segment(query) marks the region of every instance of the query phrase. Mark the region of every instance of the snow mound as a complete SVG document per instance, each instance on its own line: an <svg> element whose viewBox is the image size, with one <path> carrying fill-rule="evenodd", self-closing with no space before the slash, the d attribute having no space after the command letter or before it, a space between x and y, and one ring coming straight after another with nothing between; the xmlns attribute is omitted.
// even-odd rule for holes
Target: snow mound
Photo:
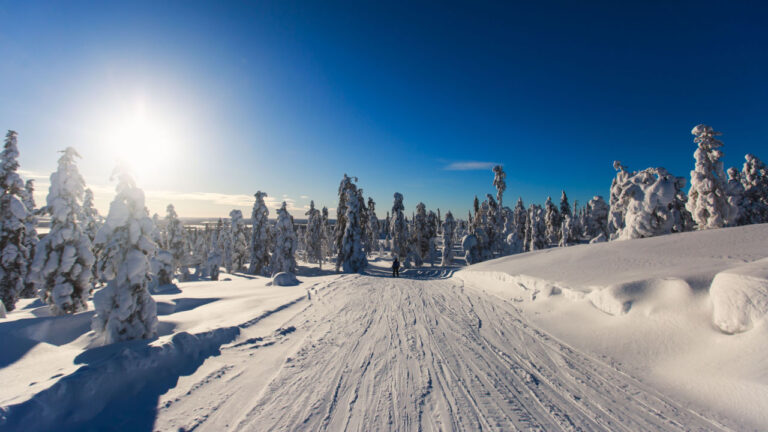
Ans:
<svg viewBox="0 0 768 432"><path fill-rule="evenodd" d="M768 258L721 272L716 275L710 288L710 295L713 305L713 323L724 332L729 334L745 332L751 329L756 322L764 317L768 311Z"/></svg>
<svg viewBox="0 0 768 432"><path fill-rule="evenodd" d="M65 377L48 389L39 393L25 402L7 407L5 412L0 412L0 429L34 431L57 430L77 430L79 425L87 424L95 429L113 426L112 419L126 416L125 411L135 411L157 403L157 396L172 388L179 376L191 373L208 357L218 354L221 345L233 341L241 331L237 326L196 334L180 332L159 342L135 341L107 346L86 351L77 358L76 363L86 363L73 374Z"/></svg>
<svg viewBox="0 0 768 432"><path fill-rule="evenodd" d="M289 272L281 272L274 275L272 281L272 285L277 286L294 286L299 284L298 280L294 274Z"/></svg>

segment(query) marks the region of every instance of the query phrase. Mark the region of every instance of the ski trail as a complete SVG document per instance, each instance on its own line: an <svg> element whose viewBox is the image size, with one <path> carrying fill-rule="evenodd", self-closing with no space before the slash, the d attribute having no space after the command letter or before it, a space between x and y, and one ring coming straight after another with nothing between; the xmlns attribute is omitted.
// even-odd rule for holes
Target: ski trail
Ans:
<svg viewBox="0 0 768 432"><path fill-rule="evenodd" d="M473 289L465 289L461 282L450 278L450 272L429 269L407 272L399 279L360 275L341 277L314 295L310 305L289 319L285 325L295 326L297 332L283 336L294 341L295 351L284 361L263 390L246 404L240 403L237 421L226 424L203 423L201 429L272 430L453 430L457 429L574 431L585 430L724 430L723 426L666 397L604 362L579 352L529 324L511 304ZM246 376L232 377L237 387L247 387Z"/></svg>

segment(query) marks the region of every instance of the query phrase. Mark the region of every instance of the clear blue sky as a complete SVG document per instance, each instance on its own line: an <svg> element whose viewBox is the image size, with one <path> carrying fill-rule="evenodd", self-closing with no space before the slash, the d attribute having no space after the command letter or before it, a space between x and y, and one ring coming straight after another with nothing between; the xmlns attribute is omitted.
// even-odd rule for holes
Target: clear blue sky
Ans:
<svg viewBox="0 0 768 432"><path fill-rule="evenodd" d="M166 202L175 202L182 216L223 216L233 207L248 209L255 190L265 190L277 200L290 199L296 215L311 197L317 204L335 208L337 186L343 173L359 176L359 185L377 201L380 218L391 207L393 191L403 192L409 212L418 201L465 216L474 196L493 192L491 170L448 170L452 163L482 162L503 164L508 174L507 205L522 196L527 204L565 191L582 202L597 193L607 197L616 158L635 170L660 165L677 175L688 177L694 149L690 128L704 122L722 131L726 166L741 164L747 151L768 160L768 9L763 2L497 2L223 2L36 2L0 1L0 128L18 130L22 169L46 190L45 179L54 168L58 150L72 145L82 153L81 172L95 189L102 212L113 195L109 176L118 155L136 164L137 181L147 192L151 210L163 214Z"/></svg>

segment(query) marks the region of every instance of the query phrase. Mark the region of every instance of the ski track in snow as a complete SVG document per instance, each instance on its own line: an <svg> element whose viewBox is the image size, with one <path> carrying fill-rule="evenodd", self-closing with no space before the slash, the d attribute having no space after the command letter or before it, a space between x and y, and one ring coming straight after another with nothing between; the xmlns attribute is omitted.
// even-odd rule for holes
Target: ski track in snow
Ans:
<svg viewBox="0 0 768 432"><path fill-rule="evenodd" d="M281 327L270 336L248 338L244 335L212 360L216 364L198 373L186 392L160 403L155 429L200 430L552 430L574 431L585 430L633 431L644 430L728 430L722 425L661 394L605 362L575 350L528 323L512 304L469 287L450 277L451 271L425 269L405 271L401 279L367 275L349 275L312 288L311 300L274 323Z"/></svg>

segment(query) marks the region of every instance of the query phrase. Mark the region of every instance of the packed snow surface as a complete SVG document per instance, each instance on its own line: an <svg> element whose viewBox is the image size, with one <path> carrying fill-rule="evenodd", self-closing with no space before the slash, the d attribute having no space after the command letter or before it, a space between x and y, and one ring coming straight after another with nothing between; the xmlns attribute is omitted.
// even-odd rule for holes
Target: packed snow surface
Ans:
<svg viewBox="0 0 768 432"><path fill-rule="evenodd" d="M298 286L276 286L267 278L222 274L219 281L196 281L161 287L152 295L157 304L160 336L156 340L121 342L99 348L89 327L93 311L56 318L39 302L24 301L0 323L0 430L439 430L765 430L768 426L768 327L759 308L749 314L748 331L729 335L718 327L713 287L722 282L724 303L741 297L728 295L733 286L751 300L760 290L743 282L764 278L759 261L767 256L768 225L762 225L555 249L507 257L462 269L440 267L403 270L400 278L391 278L387 260L373 260L364 274L337 275L300 266ZM619 304L616 315L604 313Z"/></svg>

